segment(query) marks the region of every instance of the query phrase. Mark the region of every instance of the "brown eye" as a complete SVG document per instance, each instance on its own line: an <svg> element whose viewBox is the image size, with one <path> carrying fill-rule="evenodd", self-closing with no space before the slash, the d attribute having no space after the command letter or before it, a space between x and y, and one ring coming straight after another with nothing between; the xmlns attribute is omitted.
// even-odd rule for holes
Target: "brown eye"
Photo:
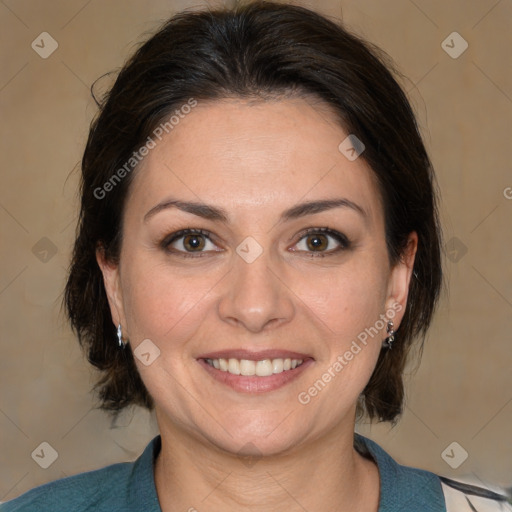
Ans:
<svg viewBox="0 0 512 512"><path fill-rule="evenodd" d="M336 254L351 247L351 243L345 235L329 228L309 228L306 232L302 233L302 237L296 245L297 249L294 249L295 251L302 252L309 256L327 256Z"/></svg>
<svg viewBox="0 0 512 512"><path fill-rule="evenodd" d="M186 250L195 251L199 251L203 249L205 245L205 243L203 235L190 234L183 237L183 245Z"/></svg>
<svg viewBox="0 0 512 512"><path fill-rule="evenodd" d="M309 235L306 237L307 243L306 241L307 247L313 251L321 251L325 250L328 246L329 242L326 236L322 234L315 234L313 235Z"/></svg>
<svg viewBox="0 0 512 512"><path fill-rule="evenodd" d="M205 256L212 252L218 252L219 250L215 244L210 239L211 235L209 232L197 229L184 229L170 235L163 240L160 245L166 252L185 257L201 256Z"/></svg>

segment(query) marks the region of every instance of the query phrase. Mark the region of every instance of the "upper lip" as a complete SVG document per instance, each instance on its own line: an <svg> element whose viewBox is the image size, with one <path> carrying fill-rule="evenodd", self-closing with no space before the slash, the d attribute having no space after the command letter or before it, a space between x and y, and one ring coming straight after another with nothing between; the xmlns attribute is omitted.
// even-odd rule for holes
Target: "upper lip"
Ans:
<svg viewBox="0 0 512 512"><path fill-rule="evenodd" d="M301 353L285 350L275 349L271 349L260 351L251 351L243 349L228 349L224 350L212 352L200 355L197 359L229 359L231 358L241 360L241 359L257 361L268 359L276 359L280 358L284 359L288 358L293 359L312 359L312 356Z"/></svg>

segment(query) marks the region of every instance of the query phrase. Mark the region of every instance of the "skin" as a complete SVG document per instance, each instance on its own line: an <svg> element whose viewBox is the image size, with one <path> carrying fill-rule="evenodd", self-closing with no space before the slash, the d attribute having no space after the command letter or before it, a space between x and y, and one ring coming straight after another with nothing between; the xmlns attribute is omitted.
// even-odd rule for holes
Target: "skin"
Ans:
<svg viewBox="0 0 512 512"><path fill-rule="evenodd" d="M124 212L122 249L118 267L98 255L115 325L120 323L133 351L146 338L157 346L161 354L148 367L135 358L141 377L154 400L163 447L155 466L156 487L162 510L257 511L349 511L378 511L379 475L375 463L360 456L353 448L356 402L373 372L386 333L384 328L305 406L296 397L312 386L361 333L395 305L403 306L393 319L396 331L404 313L418 238L413 232L402 261L391 269L385 245L383 209L372 172L362 158L350 162L337 148L347 135L326 105L311 98L290 98L256 102L232 99L199 103L147 156L135 175ZM216 350L242 348L253 351L278 348L309 354L315 361L300 376L280 389L260 394L240 393L213 379L198 363L197 356ZM282 211L307 200L345 198L361 206L366 216L344 206L279 223ZM162 209L144 221L148 211L169 198L206 203L224 209L230 218L227 224L173 208ZM186 227L211 231L211 238L200 238L202 257L182 257L197 251L181 237L165 250L160 243L170 234ZM321 234L320 250L310 243L315 236L301 234L305 228L328 227L346 235L352 244L346 248L329 235ZM250 264L237 254L236 247L249 235L263 247L263 253ZM251 465L241 456L256 456Z"/></svg>

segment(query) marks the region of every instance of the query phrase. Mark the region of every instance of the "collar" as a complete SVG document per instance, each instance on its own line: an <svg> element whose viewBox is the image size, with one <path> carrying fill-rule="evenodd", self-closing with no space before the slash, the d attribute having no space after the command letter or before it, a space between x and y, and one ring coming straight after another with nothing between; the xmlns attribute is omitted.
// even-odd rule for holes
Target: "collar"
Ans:
<svg viewBox="0 0 512 512"><path fill-rule="evenodd" d="M428 471L401 465L397 462L375 442L355 432L354 441L354 446L362 455L371 456L378 466L380 478L380 496L378 512L394 512L414 510L420 510L424 512L446 512L445 502L441 484L438 476Z"/></svg>

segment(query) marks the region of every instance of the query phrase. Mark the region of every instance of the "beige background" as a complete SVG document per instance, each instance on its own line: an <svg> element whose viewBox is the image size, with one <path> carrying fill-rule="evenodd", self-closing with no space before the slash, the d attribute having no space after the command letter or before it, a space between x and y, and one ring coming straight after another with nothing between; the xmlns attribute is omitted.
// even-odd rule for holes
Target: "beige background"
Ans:
<svg viewBox="0 0 512 512"><path fill-rule="evenodd" d="M89 92L90 84L101 75L120 66L142 38L177 9L206 4L198 1L3 0L0 4L0 28L3 38L0 67L1 148L0 227L1 232L0 287L1 354L0 363L0 500L7 500L38 484L119 461L134 459L156 432L154 420L145 412L126 413L116 425L96 409L90 391L93 376L59 310L76 217L76 166L83 150L89 123L96 110ZM393 430L388 425L360 426L358 430L375 439L400 462L454 477L468 476L486 482L512 486L512 448L510 440L512 420L511 334L512 326L512 188L510 149L512 121L512 2L508 0L454 0L448 1L392 0L324 1L303 3L344 21L351 28L387 50L408 78L404 83L416 108L442 189L442 216L447 244L446 270L450 292L445 295L426 344L421 366L408 383L407 407L400 423ZM443 50L441 43L455 30L470 44L467 50L455 60ZM452 469L440 455L455 440L470 454L458 469ZM58 43L58 49L44 60L30 46L41 32L48 32ZM44 441L56 450L59 458L47 469L40 468L30 455Z"/></svg>

